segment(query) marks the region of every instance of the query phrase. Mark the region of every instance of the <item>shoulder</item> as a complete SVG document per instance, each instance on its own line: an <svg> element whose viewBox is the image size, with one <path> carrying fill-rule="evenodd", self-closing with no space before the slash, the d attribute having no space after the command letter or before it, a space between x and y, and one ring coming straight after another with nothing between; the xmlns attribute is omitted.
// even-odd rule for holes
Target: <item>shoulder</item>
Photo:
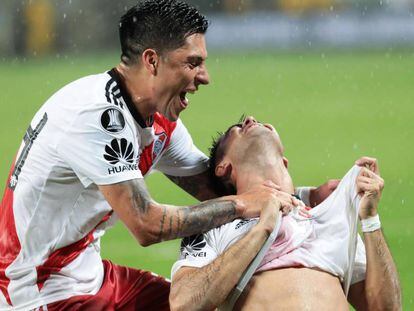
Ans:
<svg viewBox="0 0 414 311"><path fill-rule="evenodd" d="M73 81L60 89L53 95L50 98L47 102L53 102L53 104L60 106L66 106L81 108L86 108L96 103L107 104L113 104L109 95L112 89L110 83L111 77L107 72L98 74L86 76Z"/></svg>

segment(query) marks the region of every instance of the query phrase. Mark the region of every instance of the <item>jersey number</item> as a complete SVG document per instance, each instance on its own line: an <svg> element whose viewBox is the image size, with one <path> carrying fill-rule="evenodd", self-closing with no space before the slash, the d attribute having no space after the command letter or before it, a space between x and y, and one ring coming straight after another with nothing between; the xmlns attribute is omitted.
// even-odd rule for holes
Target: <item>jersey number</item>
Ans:
<svg viewBox="0 0 414 311"><path fill-rule="evenodd" d="M12 174L10 179L9 186L13 191L17 184L19 175L20 175L23 166L31 148L34 142L48 120L47 114L46 112L34 130L31 126L29 126L23 138L24 142L24 147L18 159L15 164L15 167Z"/></svg>

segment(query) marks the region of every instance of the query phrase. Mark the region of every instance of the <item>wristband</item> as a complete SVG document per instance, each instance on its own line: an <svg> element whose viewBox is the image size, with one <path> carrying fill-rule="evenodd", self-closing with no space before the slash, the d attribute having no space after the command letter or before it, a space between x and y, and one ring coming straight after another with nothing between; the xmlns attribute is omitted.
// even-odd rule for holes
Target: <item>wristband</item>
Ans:
<svg viewBox="0 0 414 311"><path fill-rule="evenodd" d="M372 232L377 230L381 228L381 224L378 213L376 216L370 217L366 219L362 219L361 222L361 226L362 232Z"/></svg>

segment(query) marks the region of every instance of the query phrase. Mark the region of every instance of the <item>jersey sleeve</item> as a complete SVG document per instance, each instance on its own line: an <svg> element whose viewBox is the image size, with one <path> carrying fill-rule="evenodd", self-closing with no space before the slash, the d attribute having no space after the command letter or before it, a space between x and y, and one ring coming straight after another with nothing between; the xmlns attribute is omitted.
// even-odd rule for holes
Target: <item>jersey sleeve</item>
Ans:
<svg viewBox="0 0 414 311"><path fill-rule="evenodd" d="M133 124L129 123L122 109L109 105L96 105L92 108L86 109L78 114L78 115L66 129L57 145L57 153L70 167L76 174L84 186L86 187L93 183L100 185L106 185L143 177L138 167L139 139L134 130Z"/></svg>
<svg viewBox="0 0 414 311"><path fill-rule="evenodd" d="M351 285L359 282L365 280L366 276L366 257L365 246L359 234L357 236L357 246L354 265L353 272L352 271Z"/></svg>
<svg viewBox="0 0 414 311"><path fill-rule="evenodd" d="M302 200L305 205L310 206L310 191L315 188L313 187L299 187L295 188L295 194Z"/></svg>
<svg viewBox="0 0 414 311"><path fill-rule="evenodd" d="M181 120L177 120L177 125L171 137L170 143L167 149L158 162L155 167L159 171L172 176L192 176L204 172L208 166L208 157L195 146L191 137Z"/></svg>
<svg viewBox="0 0 414 311"><path fill-rule="evenodd" d="M213 235L212 230L204 234L193 235L193 236L182 239L181 243L179 260L173 265L171 272L171 278L181 267L191 267L200 268L205 266L209 264L216 259L219 255L217 251L216 242Z"/></svg>

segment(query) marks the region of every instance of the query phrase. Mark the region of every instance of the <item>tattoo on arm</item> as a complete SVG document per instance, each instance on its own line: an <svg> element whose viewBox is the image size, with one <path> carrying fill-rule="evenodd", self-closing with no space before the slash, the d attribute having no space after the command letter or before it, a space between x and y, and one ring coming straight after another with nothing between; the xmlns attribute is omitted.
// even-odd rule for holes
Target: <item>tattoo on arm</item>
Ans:
<svg viewBox="0 0 414 311"><path fill-rule="evenodd" d="M153 221L158 222L157 232L155 237L157 241L167 240L189 236L207 231L235 219L237 215L236 212L236 204L233 200L215 199L206 201L194 206L183 206L181 207L158 204L153 201L147 189L143 179L139 179L129 182L133 197L132 203L134 211L142 217L148 217L148 221Z"/></svg>
<svg viewBox="0 0 414 311"><path fill-rule="evenodd" d="M234 202L227 200L214 199L200 203L199 205L180 208L178 218L179 222L174 233L172 231L172 238L184 237L199 233L205 232L211 229L233 220L236 216L236 206Z"/></svg>
<svg viewBox="0 0 414 311"><path fill-rule="evenodd" d="M142 213L147 213L148 209L149 206L152 201L152 199L149 193L145 184L145 181L142 179L136 179L129 183L129 185L130 185L133 197L133 202L134 208Z"/></svg>
<svg viewBox="0 0 414 311"><path fill-rule="evenodd" d="M212 186L209 177L208 172L204 172L198 175L190 176L174 176L166 175L169 179L181 188L194 197L201 201L202 201L219 197L218 195Z"/></svg>

